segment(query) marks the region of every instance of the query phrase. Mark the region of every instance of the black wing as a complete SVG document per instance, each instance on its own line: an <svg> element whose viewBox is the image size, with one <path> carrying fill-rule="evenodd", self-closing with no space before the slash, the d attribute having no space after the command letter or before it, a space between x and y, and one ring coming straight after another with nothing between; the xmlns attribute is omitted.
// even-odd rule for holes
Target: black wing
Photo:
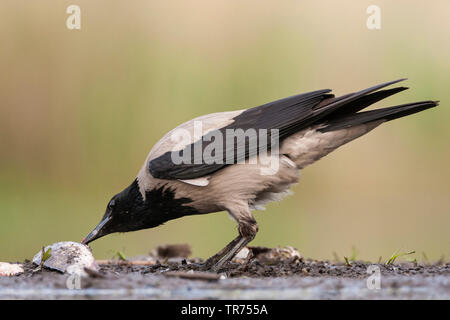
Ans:
<svg viewBox="0 0 450 320"><path fill-rule="evenodd" d="M194 179L211 174L228 165L243 161L260 152L269 150L273 139L281 141L285 138L314 124L330 121L335 117L358 111L377 101L397 92L404 90L406 88L396 88L389 90L384 90L369 94L394 83L404 80L402 79L381 84L361 91L336 98L331 94L329 89L314 91L271 102L264 105L248 109L234 118L234 122L229 125L209 133L197 141L187 146L181 151L175 151L181 156L187 152L191 155L189 163L175 164L172 160L172 152L170 151L150 161L149 168L151 175L156 178L165 179ZM204 150L209 144L215 142L211 137L223 137L222 161L211 163L210 159L204 159L195 163L194 150ZM259 144L260 136L245 136L245 144L231 143L226 143L226 129L240 130L255 129L258 133L260 129L267 129L267 137ZM278 137L271 135L271 129L278 129Z"/></svg>

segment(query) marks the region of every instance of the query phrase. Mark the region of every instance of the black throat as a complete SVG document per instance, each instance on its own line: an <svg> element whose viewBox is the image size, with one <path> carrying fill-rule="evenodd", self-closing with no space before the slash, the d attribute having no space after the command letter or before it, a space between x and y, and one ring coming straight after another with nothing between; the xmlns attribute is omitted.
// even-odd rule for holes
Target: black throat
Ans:
<svg viewBox="0 0 450 320"><path fill-rule="evenodd" d="M186 198L175 198L175 190L167 186L162 186L157 189L146 191L145 201L142 197L137 179L135 179L131 185L121 192L124 198L126 198L130 209L128 213L130 215L127 220L132 222L128 222L128 231L151 228L158 226L170 220L176 219L185 216L199 214L197 210L189 205L192 201L192 199Z"/></svg>

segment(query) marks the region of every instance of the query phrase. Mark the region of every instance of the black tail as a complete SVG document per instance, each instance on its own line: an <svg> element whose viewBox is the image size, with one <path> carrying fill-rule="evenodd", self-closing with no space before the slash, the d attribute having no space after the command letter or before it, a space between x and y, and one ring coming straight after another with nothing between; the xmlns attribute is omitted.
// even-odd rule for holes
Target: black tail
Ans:
<svg viewBox="0 0 450 320"><path fill-rule="evenodd" d="M389 96L407 89L406 87L398 87L393 89L383 90L361 96L354 100L346 104L341 106L327 117L324 120L325 125L319 129L322 132L333 131L375 121L388 121L409 115L434 107L438 105L438 101L422 101L385 108L362 112L357 112L376 102L386 98ZM337 98L333 98L335 101L330 101L330 105L344 100L349 96L354 95L352 94Z"/></svg>

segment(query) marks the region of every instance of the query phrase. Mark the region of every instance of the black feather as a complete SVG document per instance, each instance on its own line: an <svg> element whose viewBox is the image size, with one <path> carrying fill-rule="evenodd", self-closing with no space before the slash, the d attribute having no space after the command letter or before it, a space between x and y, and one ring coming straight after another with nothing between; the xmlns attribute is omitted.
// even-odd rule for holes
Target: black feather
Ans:
<svg viewBox="0 0 450 320"><path fill-rule="evenodd" d="M420 102L412 103L392 107L379 109L357 113L352 114L336 118L328 122L324 127L318 130L322 132L326 132L338 130L351 127L362 124L380 120L384 121L388 121L409 115L434 107L438 105L438 101L424 101Z"/></svg>

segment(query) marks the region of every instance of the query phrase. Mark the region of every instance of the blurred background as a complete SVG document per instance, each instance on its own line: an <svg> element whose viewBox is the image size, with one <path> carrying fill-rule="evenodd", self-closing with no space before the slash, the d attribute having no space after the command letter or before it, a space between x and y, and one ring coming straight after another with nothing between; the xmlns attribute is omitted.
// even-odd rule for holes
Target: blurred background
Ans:
<svg viewBox="0 0 450 320"><path fill-rule="evenodd" d="M381 103L377 107L430 99L441 100L441 107L383 125L368 135L345 146L303 171L301 183L293 188L294 195L255 214L261 230L252 244L266 246L295 246L305 256L319 259L350 256L355 247L361 260L386 260L395 251L417 251L412 257L421 260L424 253L431 261L450 256L450 124L450 37L449 0L434 1L432 5L423 1L265 1L127 1L96 0L49 1L1 0L0 9L0 261L20 261L31 258L43 245L65 240L79 241L98 223L111 196L129 185L139 170L148 152L163 134L184 121L203 114L251 107L301 92L331 87L339 95L407 76L410 89ZM111 258L118 250L129 256L146 253L159 244L190 243L195 256L206 257L215 253L237 234L235 223L223 212L171 221L158 228L125 234L110 235L95 242L91 246L97 258ZM68 30L66 9L71 3L81 7L81 30ZM381 30L368 30L366 8L372 4L381 7Z"/></svg>

